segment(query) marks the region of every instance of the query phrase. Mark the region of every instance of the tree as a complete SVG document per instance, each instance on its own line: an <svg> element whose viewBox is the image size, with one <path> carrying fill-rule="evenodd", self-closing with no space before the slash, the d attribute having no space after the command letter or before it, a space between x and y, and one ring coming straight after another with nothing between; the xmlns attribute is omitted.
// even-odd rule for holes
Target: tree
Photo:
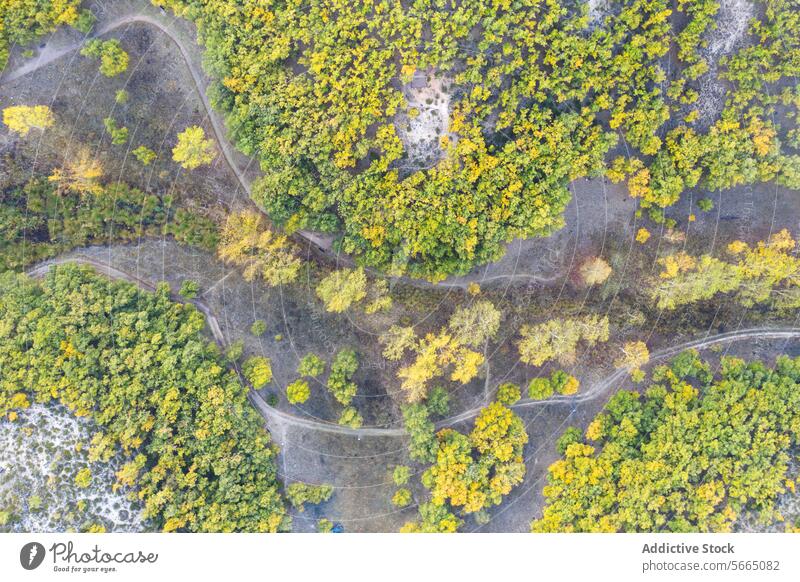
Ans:
<svg viewBox="0 0 800 582"><path fill-rule="evenodd" d="M363 424L363 418L354 406L348 406L343 409L338 422L341 425L356 429L360 428Z"/></svg>
<svg viewBox="0 0 800 582"><path fill-rule="evenodd" d="M520 400L521 396L520 388L516 384L510 383L504 383L498 386L496 398L497 402L507 406L511 406Z"/></svg>
<svg viewBox="0 0 800 582"><path fill-rule="evenodd" d="M303 512L307 503L314 504L322 503L329 500L333 493L333 488L330 484L312 485L300 482L290 483L286 488L286 496L292 506L300 512Z"/></svg>
<svg viewBox="0 0 800 582"><path fill-rule="evenodd" d="M322 279L316 290L316 294L325 304L327 311L337 313L345 312L353 303L357 303L366 297L367 278L362 268L356 269L343 269L335 271Z"/></svg>
<svg viewBox="0 0 800 582"><path fill-rule="evenodd" d="M429 381L444 374L446 369L451 368L450 380L466 384L476 376L484 360L483 355L467 348L462 345L445 330L436 334L430 333L418 341L415 348L416 358L412 363L399 369L397 375L402 381L401 388L405 391L409 402L416 402L424 399L427 395Z"/></svg>
<svg viewBox="0 0 800 582"><path fill-rule="evenodd" d="M99 58L101 62L99 69L101 73L107 77L113 77L126 71L128 66L129 56L121 47L120 41L116 39L105 40L93 39L87 42L80 52L84 56Z"/></svg>
<svg viewBox="0 0 800 582"><path fill-rule="evenodd" d="M11 131L23 136L27 136L31 129L35 129L44 130L53 126L55 122L55 118L50 108L44 105L28 106L11 106L3 109L3 122Z"/></svg>
<svg viewBox="0 0 800 582"><path fill-rule="evenodd" d="M582 264L579 270L580 276L585 285L590 286L600 284L606 281L612 272L612 268L605 260L600 257L593 257Z"/></svg>
<svg viewBox="0 0 800 582"><path fill-rule="evenodd" d="M379 279L372 282L368 289L364 310L367 315L389 310L393 304L393 300L390 294L387 281L383 279Z"/></svg>
<svg viewBox="0 0 800 582"><path fill-rule="evenodd" d="M176 146L172 149L173 155L173 160L181 165L184 169L191 170L204 165L210 164L216 156L213 141L205 138L205 132L200 126L192 126L187 128L177 136L178 141Z"/></svg>
<svg viewBox="0 0 800 582"><path fill-rule="evenodd" d="M423 462L431 462L435 457L436 441L434 424L429 420L429 412L425 404L410 404L402 407L402 411L404 422L404 426L410 437L409 446L409 454L412 459Z"/></svg>
<svg viewBox="0 0 800 582"><path fill-rule="evenodd" d="M92 480L92 476L90 468L84 467L78 471L74 479L75 485L82 489L88 488L91 484Z"/></svg>
<svg viewBox="0 0 800 582"><path fill-rule="evenodd" d="M397 507L404 507L408 506L411 502L413 498L410 490L405 488L399 488L395 493L392 498L392 504Z"/></svg>
<svg viewBox="0 0 800 582"><path fill-rule="evenodd" d="M157 155L154 151L149 148L145 146L140 146L135 149L131 152L134 156L142 165L147 166L151 163L156 159Z"/></svg>
<svg viewBox="0 0 800 582"><path fill-rule="evenodd" d="M357 385L351 381L353 376L358 369L358 360L355 351L349 348L345 348L338 352L331 363L331 371L328 378L327 385L328 389L339 403L345 406L348 406L357 392Z"/></svg>
<svg viewBox="0 0 800 582"><path fill-rule="evenodd" d="M633 374L639 372L641 367L648 363L650 356L649 351L645 343L641 341L626 342L622 347L620 356L615 360L614 364L616 368L624 368L628 370Z"/></svg>
<svg viewBox="0 0 800 582"><path fill-rule="evenodd" d="M179 292L180 295L185 298L190 300L196 298L199 291L199 284L192 280L187 279L182 282Z"/></svg>
<svg viewBox="0 0 800 582"><path fill-rule="evenodd" d="M384 333L380 336L379 341L384 346L383 355L386 359L394 361L401 359L406 351L413 348L417 340L413 327L404 327L393 325Z"/></svg>
<svg viewBox="0 0 800 582"><path fill-rule="evenodd" d="M267 330L267 325L265 321L261 319L256 319L253 323L250 328L250 333L257 337L262 336Z"/></svg>
<svg viewBox="0 0 800 582"><path fill-rule="evenodd" d="M619 391L589 425L585 439L572 434L563 444L563 457L550 466L544 493L547 503L540 518L531 524L535 532L663 532L729 532L746 513L764 525L782 519L775 503L786 492L793 427L798 420L800 360L780 356L774 367L723 356L714 376L710 365L700 360L696 352L687 352L653 371L653 384L644 393Z"/></svg>
<svg viewBox="0 0 800 582"><path fill-rule="evenodd" d="M431 413L438 416L443 417L447 415L449 411L449 393L441 386L434 386L430 391L427 397L426 402L428 408Z"/></svg>
<svg viewBox="0 0 800 582"><path fill-rule="evenodd" d="M652 234L646 228L642 227L637 232L635 239L639 244L644 244L648 241Z"/></svg>
<svg viewBox="0 0 800 582"><path fill-rule="evenodd" d="M570 318L556 318L541 324L531 326L527 324L521 328L522 339L519 344L520 361L537 367L550 360L555 359L563 364L569 364L575 361L578 343L582 341L590 348L597 343L607 341L609 336L609 322L606 316L587 315L582 317Z"/></svg>
<svg viewBox="0 0 800 582"><path fill-rule="evenodd" d="M556 370L551 374L550 383L556 393L567 396L577 393L580 383L575 377L561 370Z"/></svg>
<svg viewBox="0 0 800 582"><path fill-rule="evenodd" d="M800 286L800 261L792 254L796 244L786 229L774 234L766 241L760 241L753 247L742 241L735 241L728 245L728 251L738 262L730 262L708 255L703 255L697 258L680 251L659 260L664 269L650 284L650 294L660 309L671 309L711 298L720 293L736 292L737 301L747 307L770 301L774 297L780 302L785 292L792 293L792 289Z"/></svg>
<svg viewBox="0 0 800 582"><path fill-rule="evenodd" d="M251 383L255 389L261 388L272 380L272 371L270 361L268 358L261 356L252 356L245 361L242 367L242 372L249 383Z"/></svg>
<svg viewBox="0 0 800 582"><path fill-rule="evenodd" d="M551 397L554 393L554 389L549 379L550 378L535 378L531 380L528 389L528 397L534 400L543 400Z"/></svg>
<svg viewBox="0 0 800 582"><path fill-rule="evenodd" d="M301 404L306 402L310 396L310 389L307 382L301 380L297 380L286 387L286 392L289 403L294 404Z"/></svg>
<svg viewBox="0 0 800 582"><path fill-rule="evenodd" d="M480 347L495 337L500 325L502 314L490 301L480 300L467 307L461 307L456 310L451 317L448 325L453 334L454 339L464 345L474 348Z"/></svg>
<svg viewBox="0 0 800 582"><path fill-rule="evenodd" d="M169 285L160 284L154 293L145 292L130 283L105 279L86 267L55 264L40 282L10 271L0 276L0 318L5 326L0 334L0 417L8 414L9 396L19 392L19 384L9 378L28 376L24 389L29 398L43 404L58 403L100 426L88 446L88 462L105 464L116 455L127 459L117 474L115 488L140 500L144 519L160 531L230 531L271 532L288 530L290 523L277 481L277 450L263 426L263 420L247 401L247 390L204 334L205 318L192 306L171 301ZM44 332L51 341L30 343L25 337L28 324ZM95 373L102 362L102 379Z"/></svg>
<svg viewBox="0 0 800 582"><path fill-rule="evenodd" d="M718 1L679 2L634 0L616 6L613 17L587 28L585 10L566 10L562 2L524 3L509 11L507 2L471 8L458 2L446 15L434 2L415 3L410 9L375 10L371 2L332 12L316 0L301 8L292 3L276 5L265 23L256 2L228 11L213 2L169 0L166 5L196 22L217 78L215 102L223 108L239 148L258 159L266 174L253 185L253 197L276 222L289 228L341 233L341 250L368 266L436 281L498 259L510 239L547 236L564 225L563 213L570 198L570 181L605 174L614 181L625 180L642 208L659 210L675 203L685 189L699 186L710 191L765 180L793 183L800 175L789 135L784 139L769 114L778 102L792 111L797 19L792 1L771 0L753 28L757 46L742 46L717 64L725 86L724 109L705 130L695 128L697 84L711 70L703 45L714 22ZM407 83L422 64L460 96L439 134L419 142L408 126L422 109L398 83ZM632 153L606 162L620 135ZM681 68L666 75L662 62L670 54L677 56ZM512 34L532 22L543 23L524 34ZM304 63L305 76L292 74L296 62ZM267 55L263 48L272 39L281 39ZM435 39L423 38L422 29L436 30Z"/></svg>
<svg viewBox="0 0 800 582"><path fill-rule="evenodd" d="M442 429L436 436L438 444L435 464L423 473L422 484L431 491L431 504L442 506L446 504L460 508L465 513L475 513L497 504L524 478L525 468L522 452L528 438L520 418L500 403L495 402L480 411L475 420L474 428L468 436L451 429Z"/></svg>
<svg viewBox="0 0 800 582"><path fill-rule="evenodd" d="M406 523L400 530L403 533L455 533L464 522L454 514L445 506L430 502L419 505L419 521Z"/></svg>
<svg viewBox="0 0 800 582"><path fill-rule="evenodd" d="M285 236L279 235L268 229L261 214L254 211L243 211L229 215L221 231L217 253L220 259L243 268L243 277L248 281L252 281L259 277L270 286L274 286L291 283L296 279L302 266L302 261L297 257L294 246L290 244Z"/></svg>
<svg viewBox="0 0 800 582"><path fill-rule="evenodd" d="M392 479L395 485L402 486L406 484L409 480L411 476L411 468L403 465L399 465L394 468L392 475Z"/></svg>
<svg viewBox="0 0 800 582"><path fill-rule="evenodd" d="M297 373L302 376L311 377L316 377L324 373L327 363L314 353L307 353L301 360L297 369Z"/></svg>
<svg viewBox="0 0 800 582"><path fill-rule="evenodd" d="M80 194L88 194L99 195L103 193L104 189L100 183L103 173L102 163L92 156L86 148L80 148L75 156L68 161L65 166L55 169L48 180L55 183L60 192L72 192Z"/></svg>
<svg viewBox="0 0 800 582"><path fill-rule="evenodd" d="M128 130L125 126L121 128L116 125L116 121L111 117L104 118L104 125L112 140L112 145L120 145L126 143L128 139Z"/></svg>

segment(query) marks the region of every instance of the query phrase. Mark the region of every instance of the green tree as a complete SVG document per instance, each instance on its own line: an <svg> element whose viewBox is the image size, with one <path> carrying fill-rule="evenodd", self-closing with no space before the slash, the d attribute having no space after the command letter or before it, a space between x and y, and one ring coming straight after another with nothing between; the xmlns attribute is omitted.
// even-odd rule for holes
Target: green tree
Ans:
<svg viewBox="0 0 800 582"><path fill-rule="evenodd" d="M292 404L301 404L306 402L310 396L310 389L308 383L301 380L297 380L286 387L287 400Z"/></svg>
<svg viewBox="0 0 800 582"><path fill-rule="evenodd" d="M308 353L301 359L297 369L297 373L302 376L311 377L317 377L324 373L326 366L326 362L314 353Z"/></svg>
<svg viewBox="0 0 800 582"><path fill-rule="evenodd" d="M344 406L348 406L357 392L357 385L351 381L353 376L358 368L358 360L355 351L349 348L338 351L331 364L331 370L327 382L328 389L337 401Z"/></svg>
<svg viewBox="0 0 800 582"><path fill-rule="evenodd" d="M429 411L425 405L416 403L407 405L402 408L402 412L404 421L404 426L410 437L409 446L409 454L412 459L423 462L430 462L435 458L436 442L434 423L429 420Z"/></svg>
<svg viewBox="0 0 800 582"><path fill-rule="evenodd" d="M339 424L347 427L356 429L361 427L363 424L363 418L356 408L352 406L346 406L343 410L338 421Z"/></svg>
<svg viewBox="0 0 800 582"><path fill-rule="evenodd" d="M399 488L395 493L392 498L392 504L397 507L404 507L408 506L412 502L413 498L412 494L410 490L405 488Z"/></svg>
<svg viewBox="0 0 800 582"><path fill-rule="evenodd" d="M113 77L126 71L129 63L129 55L121 47L120 41L117 39L104 40L96 39L90 39L80 51L81 55L100 59L100 72L107 77Z"/></svg>
<svg viewBox="0 0 800 582"><path fill-rule="evenodd" d="M406 484L409 480L411 476L411 468L407 466L402 465L398 465L393 469L392 477L394 484L398 486L402 486Z"/></svg>
<svg viewBox="0 0 800 582"><path fill-rule="evenodd" d="M131 152L134 156L142 165L147 166L151 163L156 159L157 155L154 151L149 148L145 146L140 146L135 149Z"/></svg>
<svg viewBox="0 0 800 582"><path fill-rule="evenodd" d="M356 269L343 269L335 271L322 279L316 290L316 294L325 304L327 311L337 313L346 311L352 304L360 301L366 296L367 278L362 268Z"/></svg>
<svg viewBox="0 0 800 582"><path fill-rule="evenodd" d="M456 310L451 317L448 325L455 339L462 344L474 348L482 347L486 342L491 340L495 337L500 325L502 314L490 301L480 300L467 307L461 307Z"/></svg>
<svg viewBox="0 0 800 582"><path fill-rule="evenodd" d="M286 488L286 497L295 509L301 512L305 510L305 504L319 504L329 500L333 493L333 488L330 484L312 485L300 482L289 484Z"/></svg>
<svg viewBox="0 0 800 582"><path fill-rule="evenodd" d="M510 383L503 383L498 386L496 398L497 402L507 406L511 406L520 400L521 396L520 388L516 384Z"/></svg>
<svg viewBox="0 0 800 582"><path fill-rule="evenodd" d="M257 389L261 388L272 380L272 372L270 360L268 358L260 356L252 356L245 361L242 367L242 372L247 380Z"/></svg>

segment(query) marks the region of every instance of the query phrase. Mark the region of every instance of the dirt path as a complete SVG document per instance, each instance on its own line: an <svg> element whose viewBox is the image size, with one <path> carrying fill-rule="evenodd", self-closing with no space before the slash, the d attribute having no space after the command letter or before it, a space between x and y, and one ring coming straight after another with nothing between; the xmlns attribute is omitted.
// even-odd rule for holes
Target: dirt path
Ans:
<svg viewBox="0 0 800 582"><path fill-rule="evenodd" d="M268 405L255 390L250 389L249 396L251 402L268 423L268 428L279 435L284 433L287 426L356 437L406 437L406 431L401 428L388 428L366 427L356 429L322 421L311 420L286 413ZM785 339L800 338L800 328L795 327L783 328L760 327L738 330L707 336L655 351L651 354L650 363L659 362L674 356L687 349L704 349L716 344L746 339ZM585 402L604 396L618 383L625 379L628 371L620 369L592 385L586 390L575 396L557 396L544 400L525 399L512 406L512 409L525 409L544 406L559 402L574 404ZM55 259L39 265L26 272L32 278L42 278L53 265L73 263L91 266L100 273L112 279L128 281L147 291L155 291L156 285L95 259L76 257ZM198 298L190 301L205 317L214 340L223 350L228 346L216 316L208 305ZM435 424L437 429L454 425L477 416L482 407L476 407L459 414L443 419ZM174 300L185 302L183 298L173 295Z"/></svg>
<svg viewBox="0 0 800 582"><path fill-rule="evenodd" d="M168 23L163 22L152 16L141 14L132 14L105 23L94 31L89 38L100 37L126 25L135 24L145 24L156 28L169 38L178 49L192 77L195 92L200 99L210 122L215 136L227 164L235 175L240 185L249 195L251 191L250 183L234 159L230 144L226 137L226 132L222 121L210 105L206 94L207 84L204 79L205 75L198 69L184 44ZM78 50L84 44L82 40L68 47L53 51L45 51L39 58L31 60L15 70L0 75L0 85L11 82L27 75Z"/></svg>

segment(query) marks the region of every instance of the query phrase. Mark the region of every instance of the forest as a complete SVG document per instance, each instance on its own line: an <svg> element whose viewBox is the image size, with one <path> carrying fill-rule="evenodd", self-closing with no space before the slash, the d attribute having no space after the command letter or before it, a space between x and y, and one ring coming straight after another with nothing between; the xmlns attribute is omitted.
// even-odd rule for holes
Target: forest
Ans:
<svg viewBox="0 0 800 582"><path fill-rule="evenodd" d="M231 135L241 150L259 159L264 175L254 187L253 199L290 232L301 228L341 234L340 249L391 274L403 273L435 280L499 258L507 240L549 235L563 225L562 213L570 198L568 183L581 177L607 174L612 180L627 180L630 192L654 220L664 222L663 208L676 202L684 190L700 184L711 190L768 180L796 188L800 179L797 133L780 124L796 118L800 95L787 81L797 75L800 59L800 13L797 0L764 0L764 17L749 30L760 41L721 60L720 77L730 84L723 110L710 125L699 118L698 88L710 66L702 50L720 4L710 0L623 0L603 22L590 24L585 3L532 0L474 1L391 0L284 2L243 1L235 7L221 0L153 0L198 23L199 39L206 49L206 68L217 81L211 89L212 104L226 112ZM402 90L416 75L449 80L452 96L446 133L439 136L440 158L426 168L407 167L408 146L400 137L398 114L414 117Z"/></svg>
<svg viewBox="0 0 800 582"><path fill-rule="evenodd" d="M90 443L90 460L107 460L121 450L129 459L117 474L117 483L142 504L145 516L158 530L219 532L236 531L269 532L288 530L290 523L276 477L276 450L259 416L247 400L247 391L216 346L203 336L205 318L192 306L172 301L166 284L153 294L140 291L130 283L109 281L85 267L69 265L52 268L41 283L10 271L0 275L0 417L33 403L61 402L78 416L90 416L99 426Z"/></svg>
<svg viewBox="0 0 800 582"><path fill-rule="evenodd" d="M533 532L727 532L735 530L738 521L752 514L763 525L781 519L776 503L781 493L794 492L798 472L792 460L799 443L797 428L800 417L800 358L780 357L772 369L759 361L748 362L734 357L722 357L718 374L692 350L678 356L667 366L658 366L653 372L651 382L643 394L625 390L615 394L584 432L569 429L558 443L564 457L550 466L544 494L547 501L542 517L531 524Z"/></svg>
<svg viewBox="0 0 800 582"><path fill-rule="evenodd" d="M140 12L96 13L77 0L0 0L0 68L23 73L3 87L0 181L0 425L23 427L25 409L48 405L90 420L89 462L113 467L114 488L143 510L143 529L180 532L396 530L427 533L470 531L593 532L723 532L800 523L780 505L796 490L800 418L800 359L789 358L800 330L792 326L800 300L796 191L800 189L800 0L756 0L740 42L716 60L708 45L724 3L711 0L619 0L599 14L583 0L157 0ZM35 98L63 61L33 69L37 59L61 48L80 72L55 99ZM154 293L68 263L73 259L100 266L100 259ZM110 109L71 114L89 85ZM81 490L93 483L88 466L69 478ZM702 101L710 84L722 91L717 110ZM164 111L150 111L154 80L170 90L157 95ZM200 57L210 80L208 96L229 134L205 101ZM751 362L727 355L752 340ZM432 148L421 158L419 134L432 130ZM507 242L549 236L514 247L504 263ZM21 497L13 513L41 506ZM441 127L430 121L431 111L444 112ZM45 38L55 31L64 36L48 47Z"/></svg>

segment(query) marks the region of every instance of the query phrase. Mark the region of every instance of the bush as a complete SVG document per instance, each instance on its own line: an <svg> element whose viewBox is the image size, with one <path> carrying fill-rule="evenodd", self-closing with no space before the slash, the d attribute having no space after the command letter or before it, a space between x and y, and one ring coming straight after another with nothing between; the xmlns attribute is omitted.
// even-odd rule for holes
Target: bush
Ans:
<svg viewBox="0 0 800 582"><path fill-rule="evenodd" d="M345 406L349 405L353 398L357 392L357 385L350 380L358 368L358 362L356 354L354 350L347 348L337 353L331 365L331 371L328 378L327 387L337 401Z"/></svg>
<svg viewBox="0 0 800 582"><path fill-rule="evenodd" d="M521 397L520 387L512 383L504 383L497 387L496 401L509 407L519 401Z"/></svg>
<svg viewBox="0 0 800 582"><path fill-rule="evenodd" d="M407 466L399 465L394 468L392 475L392 478L395 485L401 486L406 484L410 478L411 474L411 468Z"/></svg>
<svg viewBox="0 0 800 582"><path fill-rule="evenodd" d="M267 330L267 326L265 321L260 319L256 319L252 324L250 330L251 334L257 337L263 335Z"/></svg>
<svg viewBox="0 0 800 582"><path fill-rule="evenodd" d="M302 376L311 377L316 377L324 373L326 366L325 361L313 353L307 353L301 360L297 369L297 373Z"/></svg>
<svg viewBox="0 0 800 582"><path fill-rule="evenodd" d="M529 383L528 392L529 398L536 400L543 400L551 397L554 393L553 386L548 378L535 378Z"/></svg>
<svg viewBox="0 0 800 582"><path fill-rule="evenodd" d="M184 280L181 285L181 286L178 294L187 299L193 299L197 297L199 290L199 285L197 282L190 280Z"/></svg>

